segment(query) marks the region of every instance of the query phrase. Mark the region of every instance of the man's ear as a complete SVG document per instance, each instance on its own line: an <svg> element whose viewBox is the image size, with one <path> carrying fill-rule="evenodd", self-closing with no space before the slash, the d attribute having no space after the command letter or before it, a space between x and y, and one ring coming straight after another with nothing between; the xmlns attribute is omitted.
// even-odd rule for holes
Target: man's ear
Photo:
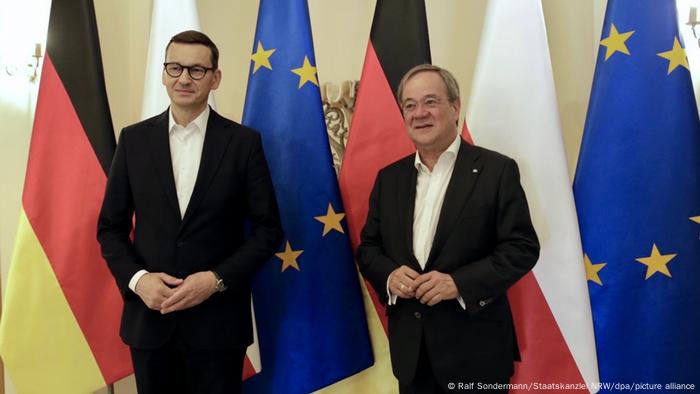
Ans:
<svg viewBox="0 0 700 394"><path fill-rule="evenodd" d="M455 122L456 126L459 126L459 122L461 106L461 101L459 97L457 97L454 101L450 103L450 104L455 112L456 119Z"/></svg>
<svg viewBox="0 0 700 394"><path fill-rule="evenodd" d="M458 96L451 104L456 113L459 115L461 108L461 100Z"/></svg>
<svg viewBox="0 0 700 394"><path fill-rule="evenodd" d="M214 72L214 80L211 87L211 90L216 90L221 82L222 76L221 70L217 68Z"/></svg>

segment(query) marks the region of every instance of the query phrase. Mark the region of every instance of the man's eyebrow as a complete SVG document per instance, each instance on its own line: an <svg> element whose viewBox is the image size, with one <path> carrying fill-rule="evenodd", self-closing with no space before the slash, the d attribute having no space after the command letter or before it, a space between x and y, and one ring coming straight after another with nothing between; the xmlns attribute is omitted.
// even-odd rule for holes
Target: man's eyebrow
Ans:
<svg viewBox="0 0 700 394"><path fill-rule="evenodd" d="M440 97L436 94L428 94L418 99L410 98L405 98L403 102L411 101L415 101L426 98L438 98Z"/></svg>

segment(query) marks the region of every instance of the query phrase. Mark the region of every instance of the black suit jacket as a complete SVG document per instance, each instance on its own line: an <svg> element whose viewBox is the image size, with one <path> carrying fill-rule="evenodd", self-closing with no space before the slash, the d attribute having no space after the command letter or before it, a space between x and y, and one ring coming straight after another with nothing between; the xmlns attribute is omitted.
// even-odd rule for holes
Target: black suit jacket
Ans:
<svg viewBox="0 0 700 394"><path fill-rule="evenodd" d="M368 215L357 254L360 269L383 300L387 302L386 286L389 274L401 265L406 265L419 272L438 271L452 275L466 306L465 311L456 300L443 301L431 307L412 299L398 299L396 305L387 307L391 356L394 374L402 383L409 384L414 376L421 341L423 337L435 375L441 383L491 380L510 376L513 371L513 361L519 357L506 290L533 267L539 255L539 244L531 222L527 201L519 180L518 164L505 156L461 141L453 173L446 192L433 244L424 271L413 256L413 223L417 173L413 154L396 162L379 171L370 199Z"/></svg>
<svg viewBox="0 0 700 394"><path fill-rule="evenodd" d="M191 346L199 348L242 348L253 342L250 305L251 279L258 269L278 248L282 235L278 208L259 133L222 117L212 110L209 116L200 165L192 196L184 216L180 215L170 155L167 112L125 128L121 133L107 183L105 197L98 222L98 237L104 257L125 300L120 333L125 343L133 347L147 349L162 346L175 332ZM163 315L147 308L140 298L128 288L128 283L134 274L143 268L151 272L164 272L179 278L201 271L215 270L229 287L226 291L214 294L201 304L185 310ZM250 235L244 237L244 223L247 219L251 222ZM133 242L130 236L134 217Z"/></svg>

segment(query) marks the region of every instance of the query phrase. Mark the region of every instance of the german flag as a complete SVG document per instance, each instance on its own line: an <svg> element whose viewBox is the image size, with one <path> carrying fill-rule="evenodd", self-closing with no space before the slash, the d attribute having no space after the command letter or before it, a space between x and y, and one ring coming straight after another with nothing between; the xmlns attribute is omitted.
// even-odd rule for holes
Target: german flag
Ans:
<svg viewBox="0 0 700 394"><path fill-rule="evenodd" d="M425 5L423 0L378 0L376 6L351 128L339 179L342 197L345 207L351 242L354 249L359 245L359 235L367 215L369 197L377 172L385 166L413 152L415 148L406 133L401 112L395 97L395 93L401 78L409 69L417 65L431 62ZM366 384L373 385L378 393L396 390L397 384L392 378L388 340L386 334L387 322L384 310L371 286L364 284L363 291L367 316L376 364L365 372Z"/></svg>
<svg viewBox="0 0 700 394"><path fill-rule="evenodd" d="M97 218L115 145L115 141L105 88L93 0L64 0L52 2L47 42L31 141L19 223L7 286L4 312L0 325L0 351L14 384L20 393L79 393L92 392L131 373L132 369L128 350L118 336L122 301L115 283L100 254L96 237Z"/></svg>
<svg viewBox="0 0 700 394"><path fill-rule="evenodd" d="M414 145L406 134L401 111L396 100L395 93L401 79L408 70L417 65L431 62L425 4L423 0L378 0L376 6L352 122L339 180L353 249L359 245L359 235L367 215L369 196L378 171L385 166L415 151ZM386 315L373 289L367 286L376 310L385 330L387 326Z"/></svg>

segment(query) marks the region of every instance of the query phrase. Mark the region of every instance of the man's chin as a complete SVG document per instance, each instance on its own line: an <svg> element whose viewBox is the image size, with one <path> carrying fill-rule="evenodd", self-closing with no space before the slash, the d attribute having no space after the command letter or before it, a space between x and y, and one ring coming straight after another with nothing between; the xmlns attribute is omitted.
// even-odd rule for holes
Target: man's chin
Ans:
<svg viewBox="0 0 700 394"><path fill-rule="evenodd" d="M419 138L414 138L412 139L414 146L418 149L430 148L430 147L434 146L435 142L435 138L423 138L417 137Z"/></svg>
<svg viewBox="0 0 700 394"><path fill-rule="evenodd" d="M192 95L183 94L179 94L174 97L174 101L176 102L185 103L192 103L194 100L194 96Z"/></svg>
<svg viewBox="0 0 700 394"><path fill-rule="evenodd" d="M178 97L173 100L173 103L183 108L194 107L201 105L201 103L195 102L197 101L190 97L186 98L180 97Z"/></svg>
<svg viewBox="0 0 700 394"><path fill-rule="evenodd" d="M411 137L414 141L422 143L430 143L434 142L435 138L434 134L431 129L415 130L415 128L412 134L411 132Z"/></svg>

